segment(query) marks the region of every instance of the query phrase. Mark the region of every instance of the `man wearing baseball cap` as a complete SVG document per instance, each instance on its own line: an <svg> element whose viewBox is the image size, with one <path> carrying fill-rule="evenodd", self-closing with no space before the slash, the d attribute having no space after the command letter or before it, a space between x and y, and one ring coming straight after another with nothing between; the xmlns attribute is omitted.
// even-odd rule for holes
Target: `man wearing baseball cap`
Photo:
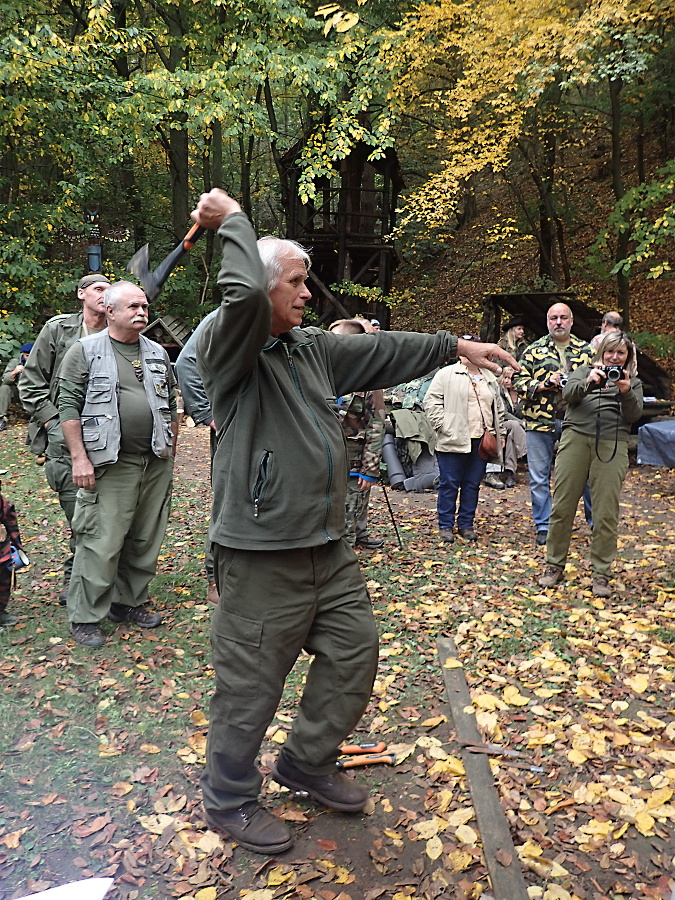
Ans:
<svg viewBox="0 0 675 900"><path fill-rule="evenodd" d="M70 525L74 511L77 490L72 481L72 463L59 422L57 374L64 356L69 347L82 337L102 331L106 325L103 294L110 285L108 278L100 274L89 274L80 279L77 286L77 296L83 305L79 313L54 316L44 325L34 344L19 380L19 394L22 405L31 417L28 434L32 452L39 456L46 453L45 473L50 487L58 493L60 504ZM66 604L73 560L74 544L71 531L70 554L64 565L64 581L59 600L61 606Z"/></svg>

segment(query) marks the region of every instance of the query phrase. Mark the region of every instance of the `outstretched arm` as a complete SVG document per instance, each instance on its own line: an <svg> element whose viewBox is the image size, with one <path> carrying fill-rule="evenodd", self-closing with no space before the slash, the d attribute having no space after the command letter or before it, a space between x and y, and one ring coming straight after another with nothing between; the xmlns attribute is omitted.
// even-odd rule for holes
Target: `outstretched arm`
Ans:
<svg viewBox="0 0 675 900"><path fill-rule="evenodd" d="M501 360L503 364L512 367L516 372L520 371L521 367L514 357L498 345L493 343L480 343L459 338L457 344L457 355L465 357L476 366L486 368L498 375L502 372L502 366L494 362L494 358Z"/></svg>

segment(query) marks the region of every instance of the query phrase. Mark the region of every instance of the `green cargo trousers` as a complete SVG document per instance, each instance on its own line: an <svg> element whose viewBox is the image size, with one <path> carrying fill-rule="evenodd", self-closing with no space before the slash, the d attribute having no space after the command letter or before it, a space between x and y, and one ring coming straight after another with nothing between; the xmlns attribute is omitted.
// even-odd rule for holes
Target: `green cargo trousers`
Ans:
<svg viewBox="0 0 675 900"><path fill-rule="evenodd" d="M47 439L45 473L49 486L58 494L59 502L68 522L70 533L70 554L64 562L64 584L68 583L71 577L75 548L75 540L72 530L72 519L74 514L78 490L72 482L72 461L59 423L53 423L47 431Z"/></svg>
<svg viewBox="0 0 675 900"><path fill-rule="evenodd" d="M213 545L220 604L213 613L211 639L217 689L211 701L206 770L201 780L205 807L216 812L236 808L257 797L263 780L255 763L261 742L278 706L286 678L303 649L313 656L299 708L284 748L296 766L309 775L333 772L340 743L352 732L368 704L377 667L378 635L369 599L355 554L344 539L321 546L291 550L245 551Z"/></svg>
<svg viewBox="0 0 675 900"><path fill-rule="evenodd" d="M609 577L617 546L620 491L628 470L628 455L627 442L619 440L614 458L610 461L615 445L614 440L600 439L597 451L595 436L583 434L566 427L562 432L555 464L555 487L546 548L547 564L564 568L568 554L574 517L587 480L590 484L591 503L593 512L593 530L591 542L591 565L593 574Z"/></svg>
<svg viewBox="0 0 675 900"><path fill-rule="evenodd" d="M95 490L79 489L72 526L76 539L76 548L67 606L70 623L98 623L106 617L112 603L137 607L147 601L149 583L155 574L157 561L169 516L173 473L173 458L161 459L152 454L142 455L120 453L118 461L96 476Z"/></svg>

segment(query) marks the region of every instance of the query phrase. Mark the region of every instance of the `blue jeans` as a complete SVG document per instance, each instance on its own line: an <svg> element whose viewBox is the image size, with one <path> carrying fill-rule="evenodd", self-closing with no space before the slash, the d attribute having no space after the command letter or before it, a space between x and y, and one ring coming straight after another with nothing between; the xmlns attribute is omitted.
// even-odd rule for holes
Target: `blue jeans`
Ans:
<svg viewBox="0 0 675 900"><path fill-rule="evenodd" d="M562 420L555 420L555 431L548 432L526 431L527 447L527 459L533 519L537 531L548 530L552 504L550 485L550 478L556 441L560 438L562 427ZM589 486L587 482L583 496L586 521L592 526L592 515Z"/></svg>
<svg viewBox="0 0 675 900"><path fill-rule="evenodd" d="M440 475L437 505L439 525L440 529L453 529L457 499L459 493L459 508L457 514L457 527L462 530L472 528L479 495L480 485L485 472L486 462L478 454L479 438L472 438L470 453L461 453L436 451Z"/></svg>

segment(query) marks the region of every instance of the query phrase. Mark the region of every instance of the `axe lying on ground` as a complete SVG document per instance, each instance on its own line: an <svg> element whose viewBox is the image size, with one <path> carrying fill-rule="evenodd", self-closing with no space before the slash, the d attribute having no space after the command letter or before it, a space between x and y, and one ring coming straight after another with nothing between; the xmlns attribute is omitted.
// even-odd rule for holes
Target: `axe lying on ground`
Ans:
<svg viewBox="0 0 675 900"><path fill-rule="evenodd" d="M127 265L127 270L136 276L149 302L153 301L159 294L169 275L184 254L190 250L206 229L195 224L181 241L151 273L149 259L149 244L145 245L134 254Z"/></svg>

